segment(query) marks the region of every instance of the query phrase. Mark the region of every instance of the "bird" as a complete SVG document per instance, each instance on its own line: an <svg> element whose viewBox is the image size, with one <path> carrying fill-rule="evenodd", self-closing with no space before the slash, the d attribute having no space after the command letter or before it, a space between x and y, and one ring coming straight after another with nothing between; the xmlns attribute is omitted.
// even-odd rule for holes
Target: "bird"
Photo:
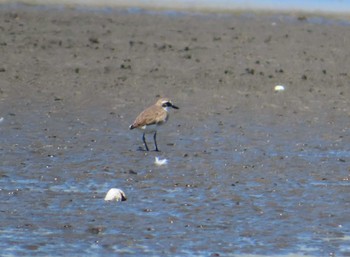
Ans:
<svg viewBox="0 0 350 257"><path fill-rule="evenodd" d="M168 112L169 108L179 109L180 108L173 104L169 98L164 97L157 100L155 104L149 107L144 110L137 116L135 120L129 127L130 130L137 128L143 131L142 139L145 147L146 151L150 151L149 150L145 137L145 134L149 134L153 133L153 137L155 146L155 151L159 152L156 139L157 134L157 130L159 127L167 122L169 116Z"/></svg>

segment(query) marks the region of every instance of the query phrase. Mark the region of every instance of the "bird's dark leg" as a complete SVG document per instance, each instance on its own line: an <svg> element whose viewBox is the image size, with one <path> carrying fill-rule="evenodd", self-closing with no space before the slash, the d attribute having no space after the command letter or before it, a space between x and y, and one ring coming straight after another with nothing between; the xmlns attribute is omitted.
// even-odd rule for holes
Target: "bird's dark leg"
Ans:
<svg viewBox="0 0 350 257"><path fill-rule="evenodd" d="M155 151L159 152L157 145L156 137L157 133L155 130L154 137Z"/></svg>
<svg viewBox="0 0 350 257"><path fill-rule="evenodd" d="M149 149L146 142L145 138L145 134L144 132L142 137L144 145L146 149L146 151L149 151Z"/></svg>

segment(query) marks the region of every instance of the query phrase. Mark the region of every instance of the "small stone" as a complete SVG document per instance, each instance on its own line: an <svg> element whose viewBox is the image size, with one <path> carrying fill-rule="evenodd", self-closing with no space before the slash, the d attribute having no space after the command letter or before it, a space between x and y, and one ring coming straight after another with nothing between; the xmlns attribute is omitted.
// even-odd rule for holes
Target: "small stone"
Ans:
<svg viewBox="0 0 350 257"><path fill-rule="evenodd" d="M126 195L125 194L121 189L115 188L111 188L107 193L104 199L106 201L126 201L127 199Z"/></svg>
<svg viewBox="0 0 350 257"><path fill-rule="evenodd" d="M274 87L274 91L278 92L286 90L284 89L286 88L282 85L277 85Z"/></svg>

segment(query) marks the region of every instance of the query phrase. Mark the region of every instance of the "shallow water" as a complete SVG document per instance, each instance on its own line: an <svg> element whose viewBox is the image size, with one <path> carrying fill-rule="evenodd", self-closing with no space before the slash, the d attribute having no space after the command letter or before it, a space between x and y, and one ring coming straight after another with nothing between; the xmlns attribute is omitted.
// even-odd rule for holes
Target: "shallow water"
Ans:
<svg viewBox="0 0 350 257"><path fill-rule="evenodd" d="M332 0L308 0L310 1L292 0L281 1L275 0L265 0L261 1L253 0L248 1L244 0L226 1L228 0L182 0L172 1L140 0L121 0L117 1L103 0L43 0L23 0L19 2L30 4L40 4L45 5L50 4L91 6L114 7L123 7L127 6L135 8L159 8L172 10L176 9L187 10L207 10L218 11L253 10L288 11L286 12L302 11L313 12L336 13L348 13L350 10L350 5L348 1ZM9 3L12 5L16 4L16 1L0 0L0 2Z"/></svg>
<svg viewBox="0 0 350 257"><path fill-rule="evenodd" d="M223 256L248 254L279 255L297 254L315 256L350 256L350 250L348 209L349 205L349 152L342 139L335 142L331 140L308 137L309 128L287 127L283 124L265 127L241 123L241 129L213 121L196 130L180 127L175 131L169 128L165 129L168 138L159 136L161 153L137 151L137 145L130 146L130 134L124 126L115 128L104 122L91 123L94 128L87 128L87 119L96 120L96 112L83 114L85 122L67 115L62 119L43 119L39 116L7 114L1 124L2 142L1 196L3 200L1 207L2 222L0 246L4 256L19 255L54 256L103 255L115 253L122 256L127 254L160 256L169 255L179 256L188 255L205 256L219 254ZM103 202L104 195L111 187L121 187L129 197L126 202ZM170 160L168 165L159 167L154 164L155 155ZM312 134L326 133L320 129L312 128ZM47 131L41 135L35 131ZM142 143L135 138L134 143Z"/></svg>

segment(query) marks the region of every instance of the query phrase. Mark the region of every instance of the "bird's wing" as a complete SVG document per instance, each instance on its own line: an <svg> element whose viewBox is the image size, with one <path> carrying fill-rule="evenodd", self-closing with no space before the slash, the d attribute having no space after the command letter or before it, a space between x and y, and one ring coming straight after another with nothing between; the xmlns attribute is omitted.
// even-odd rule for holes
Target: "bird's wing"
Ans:
<svg viewBox="0 0 350 257"><path fill-rule="evenodd" d="M147 125L152 125L160 122L166 119L167 117L167 112L161 108L160 108L157 106L151 106L139 114L132 125L134 128L141 127Z"/></svg>

